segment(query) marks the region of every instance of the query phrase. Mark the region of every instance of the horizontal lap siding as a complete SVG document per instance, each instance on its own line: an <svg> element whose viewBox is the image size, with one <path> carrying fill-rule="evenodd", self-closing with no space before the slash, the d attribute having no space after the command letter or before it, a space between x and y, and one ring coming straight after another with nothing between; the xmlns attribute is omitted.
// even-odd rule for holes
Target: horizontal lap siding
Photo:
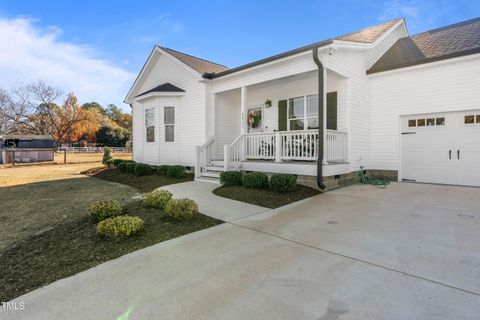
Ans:
<svg viewBox="0 0 480 320"><path fill-rule="evenodd" d="M139 93L147 91L158 85L168 82L186 91L184 95L176 99L177 103L175 111L175 142L171 143L164 142L163 107L171 103L162 99L164 97L154 98L157 102L156 119L157 125L156 130L157 140L155 145L146 144L144 138L143 113L135 119L134 138L134 149L141 153L141 147L135 147L135 144L143 145L143 160L148 163L157 164L161 163L180 164L192 166L195 160L195 146L203 144L205 140L205 112L204 108L205 98L205 85L199 82L202 77L193 73L161 54L157 54L151 64L150 68L147 72L140 86ZM134 114L138 115L138 111L134 110ZM143 138L137 140L135 136ZM138 155L138 160L142 157ZM141 121L137 120L141 117Z"/></svg>
<svg viewBox="0 0 480 320"><path fill-rule="evenodd" d="M451 59L447 64L427 64L419 68L409 68L386 74L375 74L371 76L372 119L371 136L371 158L370 167L378 169L398 170L400 154L399 145L399 117L402 115L456 111L480 108L480 55L466 60Z"/></svg>
<svg viewBox="0 0 480 320"><path fill-rule="evenodd" d="M215 135L215 155L217 159L223 159L223 151L224 145L231 144L240 134L241 130L240 117L241 119L240 90L235 90L224 93L218 94L216 100L217 106L215 115L216 127L217 129Z"/></svg>

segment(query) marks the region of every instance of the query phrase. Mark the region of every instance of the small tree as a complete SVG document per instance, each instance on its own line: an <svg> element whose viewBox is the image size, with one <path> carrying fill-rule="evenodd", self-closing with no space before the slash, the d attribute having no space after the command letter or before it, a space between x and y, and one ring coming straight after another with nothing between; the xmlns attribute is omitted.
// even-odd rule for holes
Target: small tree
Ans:
<svg viewBox="0 0 480 320"><path fill-rule="evenodd" d="M109 160L113 160L112 149L108 147L105 147L104 150L103 158L102 160L102 164L106 165L108 161Z"/></svg>

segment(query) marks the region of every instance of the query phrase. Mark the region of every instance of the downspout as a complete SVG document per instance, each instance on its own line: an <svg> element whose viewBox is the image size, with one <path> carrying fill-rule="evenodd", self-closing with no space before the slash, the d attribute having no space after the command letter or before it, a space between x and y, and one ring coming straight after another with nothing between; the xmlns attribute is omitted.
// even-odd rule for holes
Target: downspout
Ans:
<svg viewBox="0 0 480 320"><path fill-rule="evenodd" d="M318 120L319 124L318 133L318 140L319 146L318 150L317 167L317 186L322 190L326 189L323 183L323 169L324 147L324 129L323 131L324 123L324 115L323 111L324 107L324 68L321 62L318 57L318 47L314 47L312 53L313 51L313 59L316 64L318 68Z"/></svg>

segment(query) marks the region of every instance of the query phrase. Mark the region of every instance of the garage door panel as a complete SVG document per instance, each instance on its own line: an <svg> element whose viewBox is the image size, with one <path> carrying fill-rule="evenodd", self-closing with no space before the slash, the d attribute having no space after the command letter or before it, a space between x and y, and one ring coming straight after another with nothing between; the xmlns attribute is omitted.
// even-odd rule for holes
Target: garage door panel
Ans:
<svg viewBox="0 0 480 320"><path fill-rule="evenodd" d="M480 186L480 121L466 124L465 114L480 114L480 110L476 112L457 112L437 114L409 116L402 118L402 133L401 142L402 179L414 180L420 182L454 184L459 185ZM428 118L440 118L446 119L441 125L424 126ZM414 126L409 125L415 118ZM417 128L415 124L423 124Z"/></svg>

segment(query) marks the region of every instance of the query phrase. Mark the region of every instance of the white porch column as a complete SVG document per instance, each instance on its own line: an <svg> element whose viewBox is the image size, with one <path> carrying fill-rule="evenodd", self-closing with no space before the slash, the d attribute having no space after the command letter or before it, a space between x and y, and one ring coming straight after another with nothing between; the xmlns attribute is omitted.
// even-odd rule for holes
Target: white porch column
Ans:
<svg viewBox="0 0 480 320"><path fill-rule="evenodd" d="M242 88L241 86L241 131L240 131L242 136L246 134L248 132L247 127L248 129L247 118L247 87L243 86ZM246 148L245 144L247 139L243 139L243 141L241 145L241 160L245 162L246 159L245 154L246 156L245 148Z"/></svg>
<svg viewBox="0 0 480 320"><path fill-rule="evenodd" d="M323 125L323 156L324 154L322 164L327 164L327 137L326 133L327 127L327 70L325 67L323 70L323 100L323 120L324 118Z"/></svg>
<svg viewBox="0 0 480 320"><path fill-rule="evenodd" d="M247 87L243 86L245 87L241 87L241 133L242 135L247 133Z"/></svg>

